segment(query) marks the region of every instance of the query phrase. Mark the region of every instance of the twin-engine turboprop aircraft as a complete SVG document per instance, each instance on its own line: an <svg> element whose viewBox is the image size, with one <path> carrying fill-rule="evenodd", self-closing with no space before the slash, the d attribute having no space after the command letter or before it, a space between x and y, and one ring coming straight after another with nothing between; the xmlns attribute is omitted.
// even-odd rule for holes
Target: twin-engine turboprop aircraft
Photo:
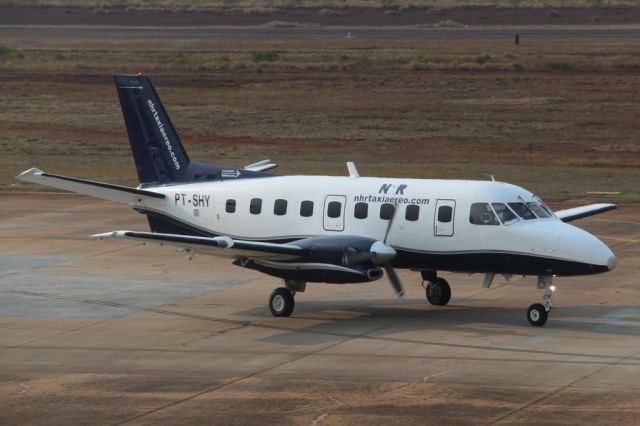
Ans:
<svg viewBox="0 0 640 426"><path fill-rule="evenodd" d="M436 272L447 271L485 274L483 286L490 287L496 275L536 275L538 288L544 289L544 304L532 304L527 311L528 321L535 326L543 326L552 307L552 277L597 274L615 268L616 258L606 245L588 232L564 223L615 208L613 204L599 204L553 212L534 194L518 186L492 181L429 180L360 177L354 165L348 162L349 177L317 176L284 176L266 172L278 166L266 160L240 168L202 164L190 160L150 80L145 76L115 75L115 81L140 182L138 187L134 188L51 174L33 168L19 175L18 179L127 204L147 217L152 232L132 231L115 231L94 235L101 239L113 238L158 243L179 248L189 256L198 253L233 258L233 264L284 279L284 286L271 293L269 307L274 316L289 316L294 308L294 294L304 291L308 282L337 283L363 283L381 279L385 271L397 296L405 291L394 269L401 268L420 272L429 303L446 306L451 296L450 285Z"/></svg>

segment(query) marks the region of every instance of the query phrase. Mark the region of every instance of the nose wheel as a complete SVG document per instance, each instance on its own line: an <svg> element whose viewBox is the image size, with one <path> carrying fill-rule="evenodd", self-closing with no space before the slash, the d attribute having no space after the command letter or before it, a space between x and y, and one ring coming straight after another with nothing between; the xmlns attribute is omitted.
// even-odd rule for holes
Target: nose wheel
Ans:
<svg viewBox="0 0 640 426"><path fill-rule="evenodd" d="M544 326L547 321L549 313L554 307L552 297L556 287L552 285L552 276L539 276L537 283L537 287L545 290L543 297L544 302L543 304L537 303L531 305L527 311L527 319L531 325L539 327Z"/></svg>
<svg viewBox="0 0 640 426"><path fill-rule="evenodd" d="M548 312L543 304L537 303L531 305L528 309L527 314L527 318L529 322L532 326L536 326L540 327L544 325L547 321L548 317Z"/></svg>

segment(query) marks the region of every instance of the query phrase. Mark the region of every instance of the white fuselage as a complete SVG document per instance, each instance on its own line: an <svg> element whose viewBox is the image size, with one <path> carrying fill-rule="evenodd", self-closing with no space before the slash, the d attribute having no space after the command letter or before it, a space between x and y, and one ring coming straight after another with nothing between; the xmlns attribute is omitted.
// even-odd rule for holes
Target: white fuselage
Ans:
<svg viewBox="0 0 640 426"><path fill-rule="evenodd" d="M149 187L144 189L165 194L166 199L154 199L132 206L150 214L157 214L207 235L225 235L235 239L283 242L321 235L351 235L383 240L393 216L386 242L403 254L395 262L398 266L417 269L437 267L441 269L473 272L544 273L528 269L532 259L552 259L585 265L607 265L613 255L607 247L591 234L563 222L554 216L526 220L520 217L510 221L482 218L485 223L470 218L472 205L477 204L541 203L532 193L514 185L490 181L436 180L318 176L275 176L266 178L243 179ZM567 275L590 273L588 268L554 270L551 266L548 273ZM452 256L458 256L458 262L451 263ZM485 259L493 255L493 261L487 263ZM517 261L506 256L519 256ZM435 261L438 265L423 264Z"/></svg>

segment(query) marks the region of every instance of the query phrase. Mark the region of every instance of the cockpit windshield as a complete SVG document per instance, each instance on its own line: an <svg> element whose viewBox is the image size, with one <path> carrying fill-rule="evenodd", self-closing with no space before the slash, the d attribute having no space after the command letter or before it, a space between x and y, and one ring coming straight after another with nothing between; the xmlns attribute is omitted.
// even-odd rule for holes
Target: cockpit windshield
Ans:
<svg viewBox="0 0 640 426"><path fill-rule="evenodd" d="M488 203L480 202L471 204L469 222L475 225L498 225L502 224L507 226L517 222L522 219L529 220L540 218L549 218L553 216L549 208L540 201L534 202Z"/></svg>
<svg viewBox="0 0 640 426"><path fill-rule="evenodd" d="M511 207L516 213L519 216L526 220L536 219L536 215L524 204L526 203L518 202L514 202L512 203L508 203L509 207Z"/></svg>
<svg viewBox="0 0 640 426"><path fill-rule="evenodd" d="M492 203L492 207L498 216L499 220L505 225L509 225L514 222L518 220L518 218L505 204L501 203Z"/></svg>
<svg viewBox="0 0 640 426"><path fill-rule="evenodd" d="M550 208L543 202L538 198L539 199L537 199L540 206L549 216L550 217L554 217L554 214Z"/></svg>
<svg viewBox="0 0 640 426"><path fill-rule="evenodd" d="M527 206L540 218L547 218L551 216L542 206L542 205L535 202L526 202Z"/></svg>

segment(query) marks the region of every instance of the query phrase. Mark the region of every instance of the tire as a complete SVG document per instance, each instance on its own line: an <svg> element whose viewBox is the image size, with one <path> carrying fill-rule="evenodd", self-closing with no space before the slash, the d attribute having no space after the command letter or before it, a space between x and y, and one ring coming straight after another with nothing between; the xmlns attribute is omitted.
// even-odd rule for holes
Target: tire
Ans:
<svg viewBox="0 0 640 426"><path fill-rule="evenodd" d="M544 305L540 304L541 303L537 303L531 305L528 309L527 314L527 318L529 322L532 326L540 327L544 325L547 321L548 317L548 313Z"/></svg>
<svg viewBox="0 0 640 426"><path fill-rule="evenodd" d="M441 278L437 278L433 283L429 283L426 288L426 296L429 302L433 305L437 305L442 306L447 305L451 298L451 291L450 287L448 283L445 279Z"/></svg>
<svg viewBox="0 0 640 426"><path fill-rule="evenodd" d="M283 287L274 290L271 295L269 299L269 307L271 312L273 316L280 317L286 317L290 316L294 309L295 305L294 297L291 291Z"/></svg>

